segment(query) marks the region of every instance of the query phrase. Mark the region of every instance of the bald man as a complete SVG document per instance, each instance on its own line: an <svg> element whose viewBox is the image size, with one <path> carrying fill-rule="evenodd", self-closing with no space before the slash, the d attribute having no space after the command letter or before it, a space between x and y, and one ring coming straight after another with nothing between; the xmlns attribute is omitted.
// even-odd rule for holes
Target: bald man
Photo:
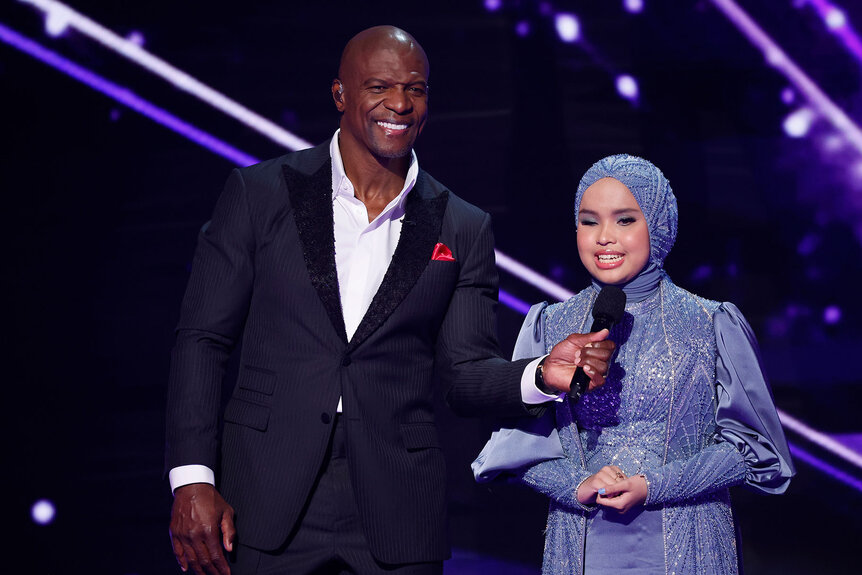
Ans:
<svg viewBox="0 0 862 575"><path fill-rule="evenodd" d="M510 416L534 414L568 387L578 364L592 376L591 387L601 385L613 347L605 333L570 336L546 357L509 362L499 358L494 319L497 285L490 218L421 170L413 147L427 120L429 63L423 49L409 33L388 25L359 32L346 46L331 91L341 126L328 143L231 172L211 221L201 232L177 331L168 394L166 463L174 496L170 529L174 551L182 568L199 574L308 573L439 573L450 553L445 532L445 470L432 407L433 385L442 385L456 413ZM223 433L218 436L221 390L225 363L239 340L243 341L238 379L223 414Z"/></svg>

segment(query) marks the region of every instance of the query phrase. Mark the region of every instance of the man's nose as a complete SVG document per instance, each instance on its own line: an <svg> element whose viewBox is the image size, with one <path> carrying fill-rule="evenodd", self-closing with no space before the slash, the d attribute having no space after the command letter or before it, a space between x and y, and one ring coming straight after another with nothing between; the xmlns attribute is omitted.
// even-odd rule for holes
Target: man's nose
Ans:
<svg viewBox="0 0 862 575"><path fill-rule="evenodd" d="M398 88L392 90L385 103L386 107L399 114L403 114L412 110L412 102L409 96L404 89Z"/></svg>

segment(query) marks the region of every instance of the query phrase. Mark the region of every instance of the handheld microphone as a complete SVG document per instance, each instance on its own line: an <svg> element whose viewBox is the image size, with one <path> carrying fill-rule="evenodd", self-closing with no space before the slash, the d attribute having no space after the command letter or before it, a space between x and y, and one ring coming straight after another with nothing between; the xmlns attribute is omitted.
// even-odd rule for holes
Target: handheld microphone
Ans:
<svg viewBox="0 0 862 575"><path fill-rule="evenodd" d="M601 289L593 306L592 313L594 320L589 332L597 332L603 329L610 329L622 319L624 313L626 301L626 293L616 286L608 285ZM582 367L578 367L572 378L568 397L576 401L588 390L590 378L584 371Z"/></svg>

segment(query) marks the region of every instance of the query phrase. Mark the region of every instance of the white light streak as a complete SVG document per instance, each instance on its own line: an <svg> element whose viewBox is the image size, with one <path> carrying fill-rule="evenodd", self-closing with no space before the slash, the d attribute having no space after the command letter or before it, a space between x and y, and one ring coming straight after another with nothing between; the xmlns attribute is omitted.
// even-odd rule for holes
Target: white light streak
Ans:
<svg viewBox="0 0 862 575"><path fill-rule="evenodd" d="M502 269L514 275L560 301L565 301L575 294L571 291L543 276L519 262L497 250L495 250L497 265Z"/></svg>
<svg viewBox="0 0 862 575"><path fill-rule="evenodd" d="M48 22L57 18L64 18L70 27L102 44L166 80L178 88L195 96L221 111L291 150L297 150L311 147L311 143L291 133L269 120L257 114L147 51L135 42L120 36L67 6L54 0L18 0L23 3L30 4L44 12Z"/></svg>
<svg viewBox="0 0 862 575"><path fill-rule="evenodd" d="M826 434L810 427L806 424L781 410L777 410L783 426L795 432L828 451L861 469L862 469L862 455L845 446Z"/></svg>
<svg viewBox="0 0 862 575"><path fill-rule="evenodd" d="M753 19L737 4L732 0L712 0L713 4L757 47L763 52L767 61L784 75L811 104L817 112L843 134L847 140L858 152L862 154L862 130L821 90L819 86L806 75L793 60L789 58L775 41L765 33Z"/></svg>

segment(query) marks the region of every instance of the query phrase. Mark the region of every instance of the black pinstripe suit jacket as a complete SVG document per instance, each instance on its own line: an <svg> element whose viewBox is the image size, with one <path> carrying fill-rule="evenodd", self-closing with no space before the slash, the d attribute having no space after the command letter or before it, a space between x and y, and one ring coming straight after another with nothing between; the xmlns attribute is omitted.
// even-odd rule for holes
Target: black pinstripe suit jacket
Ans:
<svg viewBox="0 0 862 575"><path fill-rule="evenodd" d="M235 510L240 541L263 550L283 545L309 494L323 458L336 405L341 395L347 431L350 473L364 530L376 558L393 563L440 560L449 556L445 525L445 471L432 409L432 385L445 385L448 403L458 412L517 416L527 414L520 398L519 379L527 360L513 363L499 359L495 331L497 282L490 217L453 194L422 170L408 199L399 243L380 287L352 339L347 341L341 312L335 261L329 149L327 144L231 172L210 224L201 233L177 331L168 392L166 468L199 463L219 470L218 488ZM225 362L242 337L239 377L225 410L223 435L218 435L221 393ZM432 251L439 241L450 247L456 261L431 261Z"/></svg>

